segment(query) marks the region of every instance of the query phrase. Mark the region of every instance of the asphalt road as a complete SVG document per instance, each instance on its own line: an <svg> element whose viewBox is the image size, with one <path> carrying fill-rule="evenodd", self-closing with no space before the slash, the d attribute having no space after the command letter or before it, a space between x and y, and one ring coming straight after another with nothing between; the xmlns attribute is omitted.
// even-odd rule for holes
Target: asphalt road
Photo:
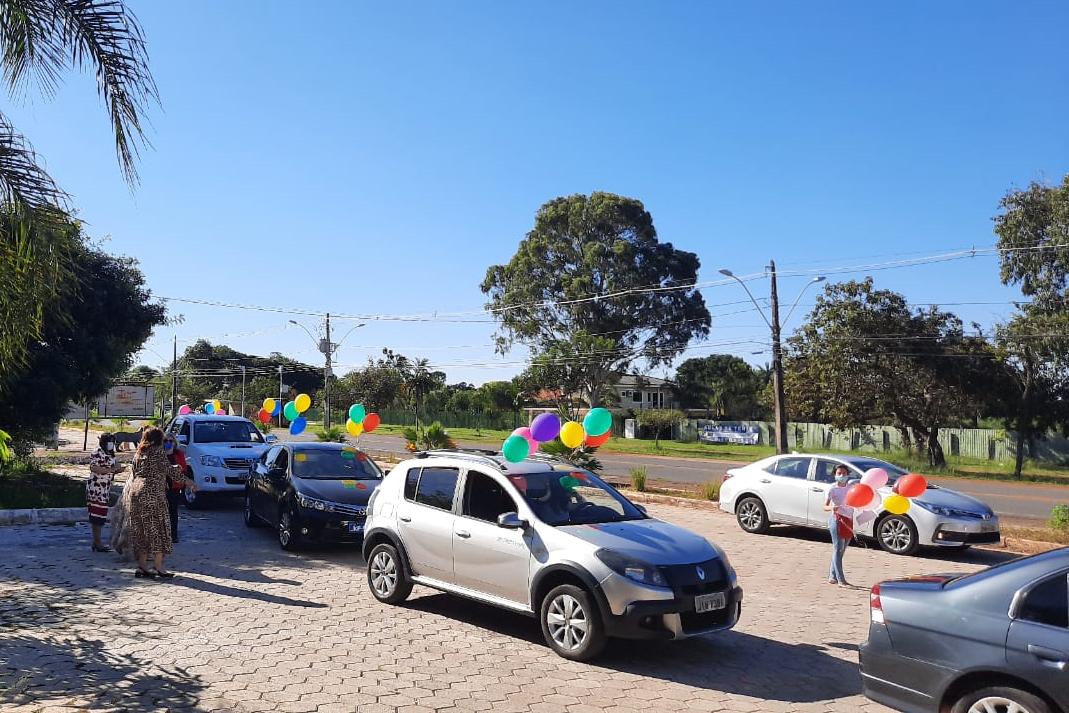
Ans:
<svg viewBox="0 0 1069 713"><path fill-rule="evenodd" d="M1054 504L1069 503L1069 486L958 478L942 479L937 478L932 481L941 486L979 498L993 508L1003 519L1026 521L1046 521ZM599 454L599 458L605 465L603 473L608 476L627 479L632 468L646 467L650 483L693 485L720 479L728 468L744 465L740 462L701 459L625 454ZM400 436L368 434L360 437L360 447L394 453L405 453L404 442ZM488 448L483 444L462 443L461 447Z"/></svg>

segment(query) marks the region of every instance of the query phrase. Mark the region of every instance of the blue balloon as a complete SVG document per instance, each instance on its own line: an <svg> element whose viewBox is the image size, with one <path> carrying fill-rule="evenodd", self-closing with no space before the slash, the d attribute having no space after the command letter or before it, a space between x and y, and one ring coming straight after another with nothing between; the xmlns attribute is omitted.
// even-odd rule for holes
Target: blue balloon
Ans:
<svg viewBox="0 0 1069 713"><path fill-rule="evenodd" d="M282 408L282 403L281 399L275 400L275 405L273 411L271 412L271 416L278 416Z"/></svg>
<svg viewBox="0 0 1069 713"><path fill-rule="evenodd" d="M214 414L215 410L214 404L209 402L204 405L204 412L207 414Z"/></svg>
<svg viewBox="0 0 1069 713"><path fill-rule="evenodd" d="M290 423L289 432L293 435L297 435L304 431L307 425L307 420L303 417L298 417Z"/></svg>

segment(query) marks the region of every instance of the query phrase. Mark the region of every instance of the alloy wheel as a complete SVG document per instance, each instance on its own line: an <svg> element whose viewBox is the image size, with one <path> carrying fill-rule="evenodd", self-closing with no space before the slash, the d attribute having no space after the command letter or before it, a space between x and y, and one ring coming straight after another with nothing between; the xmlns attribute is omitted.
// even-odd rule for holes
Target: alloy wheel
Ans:
<svg viewBox="0 0 1069 713"><path fill-rule="evenodd" d="M912 534L908 525L902 519L889 519L883 523L880 529L880 538L887 548L896 551L901 551L907 549L911 543L912 539Z"/></svg>
<svg viewBox="0 0 1069 713"><path fill-rule="evenodd" d="M292 527L291 516L288 510L283 510L279 517L278 534L280 544L284 547L289 546L292 538Z"/></svg>
<svg viewBox="0 0 1069 713"><path fill-rule="evenodd" d="M373 558L371 564L371 583L379 597L388 597L394 590L397 580L397 568L394 559L386 552L380 551Z"/></svg>
<svg viewBox="0 0 1069 713"><path fill-rule="evenodd" d="M548 627L553 640L564 650L573 651L581 647L586 639L589 628L589 624L586 613L579 601L569 594L560 594L552 601L546 614Z"/></svg>
<svg viewBox="0 0 1069 713"><path fill-rule="evenodd" d="M751 530L756 529L761 525L762 517L759 506L752 500L748 500L741 505L738 515L738 518L745 528Z"/></svg>
<svg viewBox="0 0 1069 713"><path fill-rule="evenodd" d="M1000 696L987 696L973 703L968 710L968 713L1030 713L1028 709L1016 702Z"/></svg>

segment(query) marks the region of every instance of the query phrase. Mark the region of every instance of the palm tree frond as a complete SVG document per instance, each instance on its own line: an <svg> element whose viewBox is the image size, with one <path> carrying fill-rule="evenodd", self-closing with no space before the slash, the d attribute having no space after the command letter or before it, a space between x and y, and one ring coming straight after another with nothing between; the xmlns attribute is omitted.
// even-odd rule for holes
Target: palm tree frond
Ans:
<svg viewBox="0 0 1069 713"><path fill-rule="evenodd" d="M62 46L56 42L56 16L54 0L5 0L0 5L0 42L3 46L0 62L5 80L15 91L19 89L28 73L35 73L46 94L53 94L58 83L60 73L67 64L66 55Z"/></svg>
<svg viewBox="0 0 1069 713"><path fill-rule="evenodd" d="M159 103L157 88L149 70L147 53L142 29L136 18L120 0L53 0L57 11L60 37L63 46L69 49L73 64L80 68L88 65L94 68L99 90L107 106L115 138L120 165L129 184L137 185L136 162L139 146L148 144L142 122L149 103Z"/></svg>
<svg viewBox="0 0 1069 713"><path fill-rule="evenodd" d="M4 116L0 114L0 199L27 214L37 214L45 216L66 205L68 196L54 182L45 170L40 167L36 154L32 148L7 120Z"/></svg>

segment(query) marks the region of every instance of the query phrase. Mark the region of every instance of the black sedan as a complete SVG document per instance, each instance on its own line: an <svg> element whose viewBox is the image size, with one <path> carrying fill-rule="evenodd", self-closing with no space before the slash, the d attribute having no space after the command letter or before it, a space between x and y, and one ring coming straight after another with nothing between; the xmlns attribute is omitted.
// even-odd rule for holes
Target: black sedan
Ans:
<svg viewBox="0 0 1069 713"><path fill-rule="evenodd" d="M970 575L917 577L881 583L873 587L870 599L871 622L868 640L859 648L864 691L869 698L901 711L943 713L1069 713L1069 547L1034 556L1014 560Z"/></svg>
<svg viewBox="0 0 1069 713"><path fill-rule="evenodd" d="M383 473L376 463L362 451L349 445L337 443L283 443L271 447L251 469L245 490L244 517L247 527L270 526L276 528L279 544L283 549L292 550L309 541L358 543L362 541L368 501L373 491L382 481Z"/></svg>

